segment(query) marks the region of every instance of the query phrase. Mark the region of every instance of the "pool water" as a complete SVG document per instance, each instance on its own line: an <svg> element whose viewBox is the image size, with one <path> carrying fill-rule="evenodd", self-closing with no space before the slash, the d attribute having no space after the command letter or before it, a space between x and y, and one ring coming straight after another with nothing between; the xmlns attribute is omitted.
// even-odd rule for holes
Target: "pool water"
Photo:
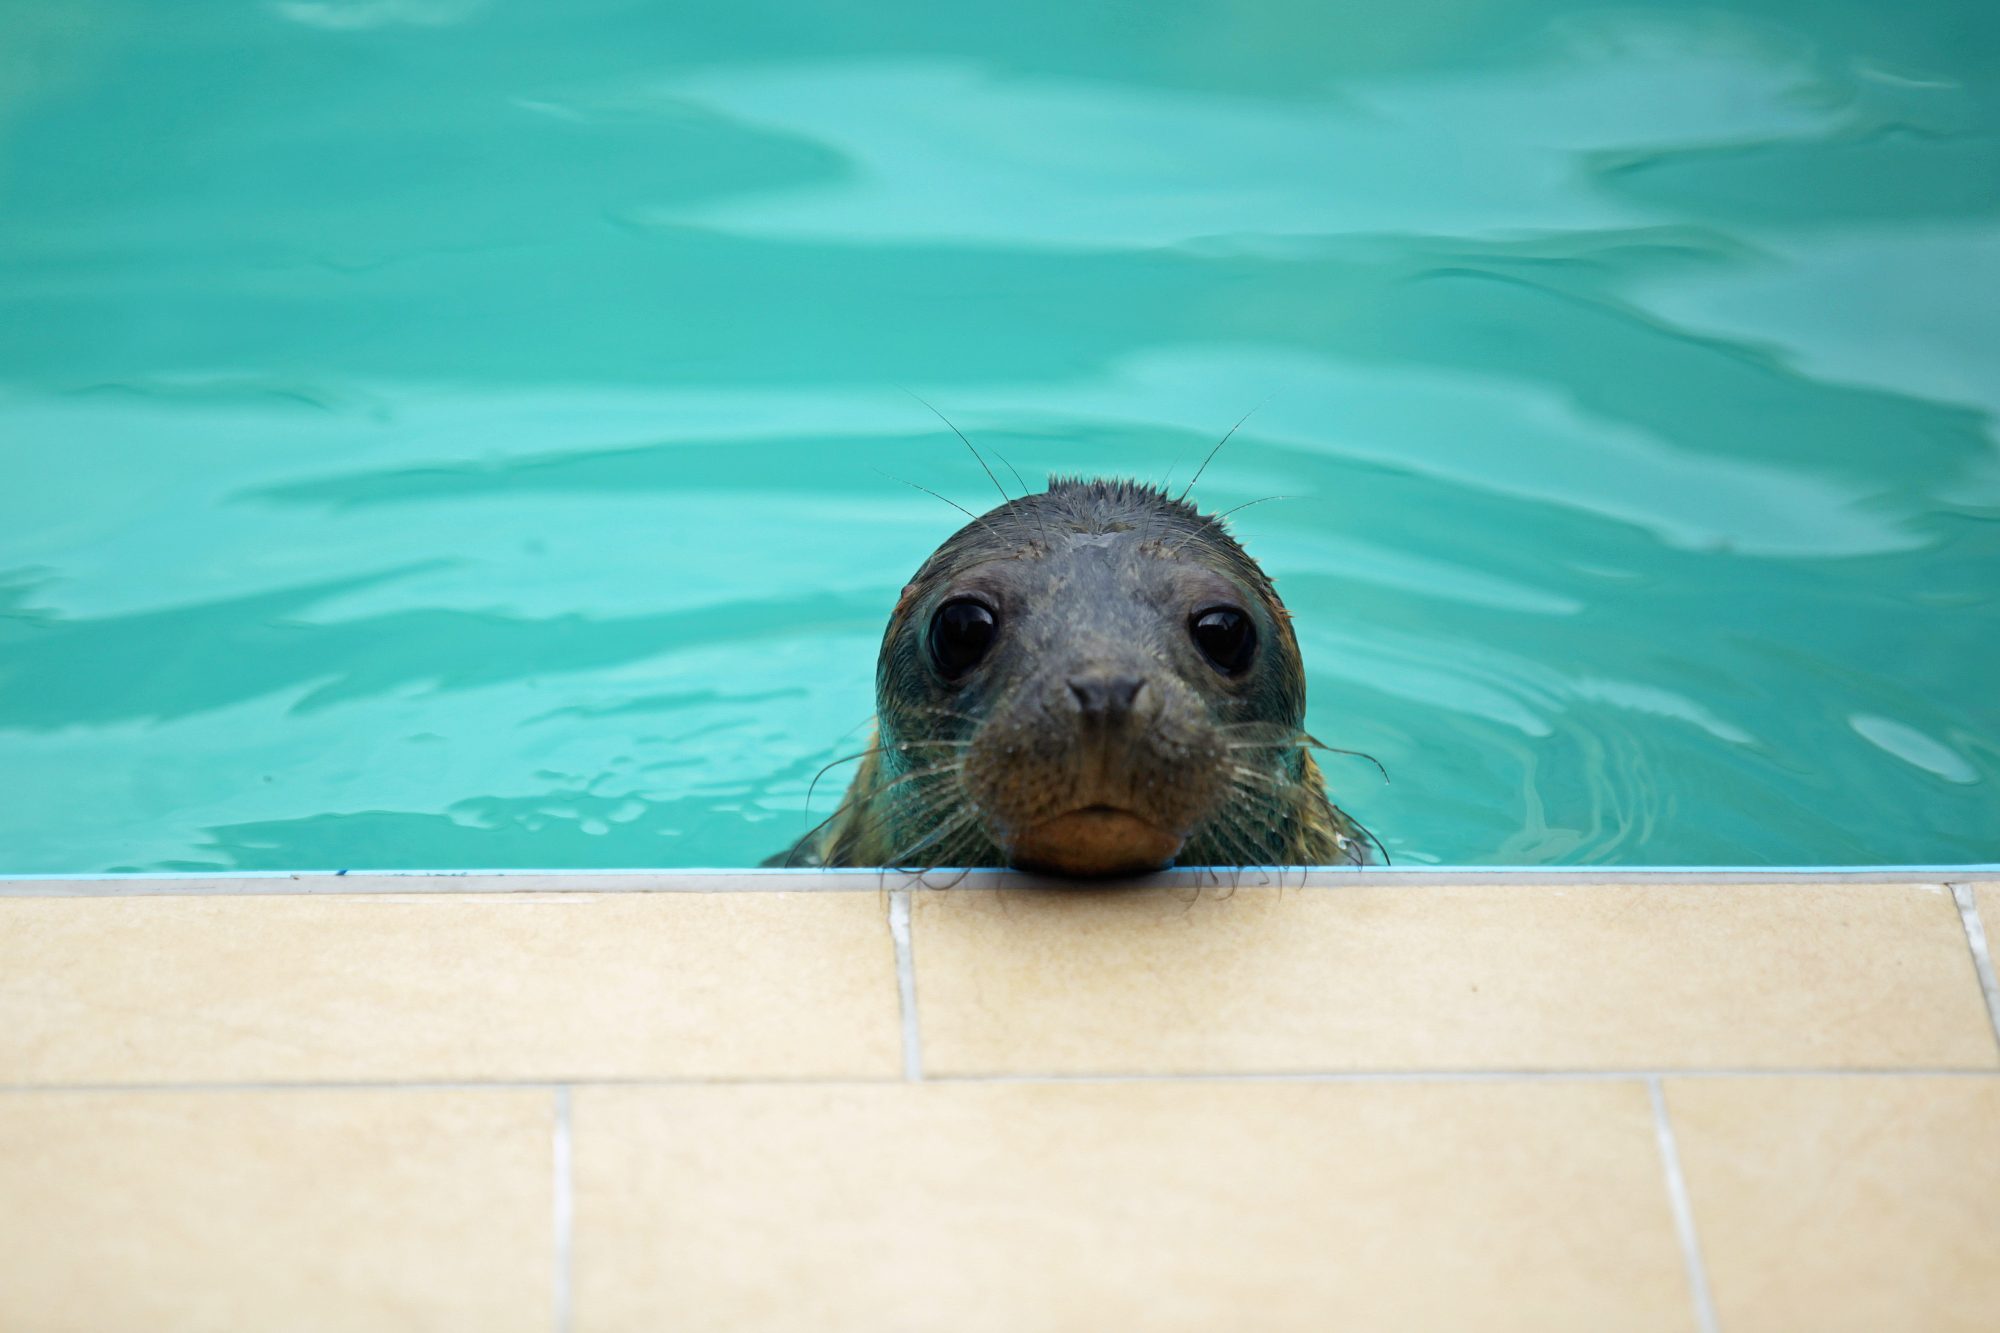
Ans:
<svg viewBox="0 0 2000 1333"><path fill-rule="evenodd" d="M865 744L878 634L903 580L963 517L906 480L979 510L998 497L912 389L1021 469L1182 478L1230 424L1261 403L1194 492L1214 509L1281 494L1232 520L1296 612L1318 738L1381 760L1328 759L1333 792L1405 863L1798 864L2000 862L2000 7L1987 0L1801 0L1633 9L1532 0L912 3L301 0L10 2L0 29L0 870L748 866L799 836L813 772ZM812 798L827 813L848 770L835 768Z"/></svg>

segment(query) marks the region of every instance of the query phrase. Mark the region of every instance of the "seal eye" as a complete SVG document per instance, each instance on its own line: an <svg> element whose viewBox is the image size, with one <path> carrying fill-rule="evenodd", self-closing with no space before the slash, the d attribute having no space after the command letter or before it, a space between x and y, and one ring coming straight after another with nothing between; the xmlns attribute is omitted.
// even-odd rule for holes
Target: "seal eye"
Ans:
<svg viewBox="0 0 2000 1333"><path fill-rule="evenodd" d="M1236 608L1220 606L1197 611L1189 620L1190 632L1197 646L1213 666L1226 675L1237 675L1247 669L1255 653L1256 639L1254 628L1249 616Z"/></svg>
<svg viewBox="0 0 2000 1333"><path fill-rule="evenodd" d="M931 655L940 673L948 680L955 680L965 675L985 657L997 636L997 623L994 613L984 604L970 598L959 598L948 601L939 607L932 620L929 642Z"/></svg>

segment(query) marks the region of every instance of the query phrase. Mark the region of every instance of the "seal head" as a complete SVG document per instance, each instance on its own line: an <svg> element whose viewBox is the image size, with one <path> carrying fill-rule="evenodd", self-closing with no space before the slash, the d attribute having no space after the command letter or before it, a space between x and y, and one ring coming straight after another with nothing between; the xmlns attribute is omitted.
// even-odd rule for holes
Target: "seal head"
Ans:
<svg viewBox="0 0 2000 1333"><path fill-rule="evenodd" d="M877 671L878 739L835 818L799 849L806 864L1005 865L1069 876L1129 875L1173 864L1300 864L1365 860L1359 829L1328 802L1302 731L1306 688L1290 620L1268 577L1215 520L1151 487L1129 482L1057 478L1046 491L1013 500L960 529L927 560L904 590L885 634Z"/></svg>

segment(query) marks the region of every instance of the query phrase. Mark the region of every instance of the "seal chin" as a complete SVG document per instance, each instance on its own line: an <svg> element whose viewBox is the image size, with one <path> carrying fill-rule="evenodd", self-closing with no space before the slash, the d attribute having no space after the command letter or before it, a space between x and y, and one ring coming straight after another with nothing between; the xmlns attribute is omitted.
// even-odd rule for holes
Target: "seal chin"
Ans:
<svg viewBox="0 0 2000 1333"><path fill-rule="evenodd" d="M1018 868L1074 877L1106 877L1141 874L1166 868L1180 850L1186 839L1127 810L1097 804L1068 812L1028 827L1005 844L1010 863Z"/></svg>

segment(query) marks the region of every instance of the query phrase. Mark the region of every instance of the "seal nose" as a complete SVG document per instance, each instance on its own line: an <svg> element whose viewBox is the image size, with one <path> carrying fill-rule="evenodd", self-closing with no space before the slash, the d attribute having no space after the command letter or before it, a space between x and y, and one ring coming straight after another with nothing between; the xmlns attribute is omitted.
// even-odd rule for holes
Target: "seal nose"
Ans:
<svg viewBox="0 0 2000 1333"><path fill-rule="evenodd" d="M1091 720L1118 721L1130 714L1134 703L1146 683L1141 677L1092 675L1069 678L1067 683L1084 717Z"/></svg>

